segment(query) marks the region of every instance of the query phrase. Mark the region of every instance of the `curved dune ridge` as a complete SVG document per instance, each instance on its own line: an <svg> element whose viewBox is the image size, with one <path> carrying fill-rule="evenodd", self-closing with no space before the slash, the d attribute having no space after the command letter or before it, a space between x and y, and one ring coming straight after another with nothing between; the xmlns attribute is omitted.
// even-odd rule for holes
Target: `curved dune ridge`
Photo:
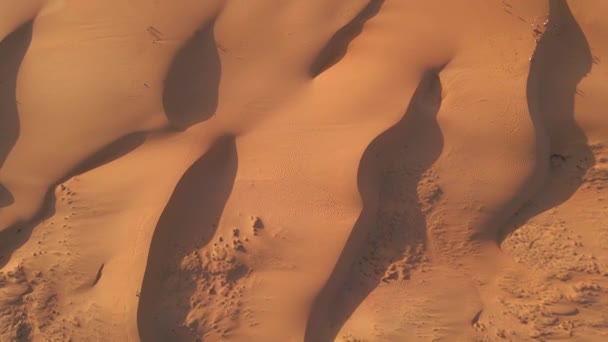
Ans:
<svg viewBox="0 0 608 342"><path fill-rule="evenodd" d="M0 341L496 341L608 341L608 96L608 2L601 0L426 0L307 0L113 1L30 0L0 2Z"/></svg>

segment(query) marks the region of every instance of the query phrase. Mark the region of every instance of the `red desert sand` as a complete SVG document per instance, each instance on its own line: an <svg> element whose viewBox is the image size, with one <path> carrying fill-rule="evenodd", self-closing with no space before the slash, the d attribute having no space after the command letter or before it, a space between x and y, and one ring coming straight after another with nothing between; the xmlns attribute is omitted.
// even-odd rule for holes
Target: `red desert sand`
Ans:
<svg viewBox="0 0 608 342"><path fill-rule="evenodd" d="M0 341L222 341L265 342L554 341L608 341L608 0L0 0Z"/></svg>

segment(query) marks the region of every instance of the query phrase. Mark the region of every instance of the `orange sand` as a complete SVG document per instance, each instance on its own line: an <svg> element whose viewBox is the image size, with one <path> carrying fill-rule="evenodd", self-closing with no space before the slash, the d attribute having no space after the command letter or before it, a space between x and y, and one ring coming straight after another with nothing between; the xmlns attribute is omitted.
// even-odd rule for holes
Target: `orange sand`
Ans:
<svg viewBox="0 0 608 342"><path fill-rule="evenodd" d="M89 0L6 0L0 3L0 341L349 341L608 341L608 320L608 4L606 0L250 0Z"/></svg>

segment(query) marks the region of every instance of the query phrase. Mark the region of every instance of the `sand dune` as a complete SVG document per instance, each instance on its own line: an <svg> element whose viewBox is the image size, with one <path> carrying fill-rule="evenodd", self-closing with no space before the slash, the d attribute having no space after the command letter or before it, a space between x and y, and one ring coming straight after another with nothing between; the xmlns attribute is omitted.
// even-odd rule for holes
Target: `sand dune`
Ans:
<svg viewBox="0 0 608 342"><path fill-rule="evenodd" d="M608 337L608 197L608 123L606 94L608 47L608 3L600 0L508 0L416 1L406 0L106 1L30 0L0 2L0 341L527 341L540 340L605 341Z"/></svg>

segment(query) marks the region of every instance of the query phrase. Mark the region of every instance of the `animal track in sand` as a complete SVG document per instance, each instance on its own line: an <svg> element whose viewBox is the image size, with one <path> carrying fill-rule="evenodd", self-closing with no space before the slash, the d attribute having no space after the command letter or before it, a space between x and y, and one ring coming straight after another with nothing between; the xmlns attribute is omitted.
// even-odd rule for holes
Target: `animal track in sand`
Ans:
<svg viewBox="0 0 608 342"><path fill-rule="evenodd" d="M498 240L502 250L519 264L542 275L542 279L519 278L496 269L500 298L484 307L467 321L479 340L571 338L588 329L602 330L608 325L599 319L606 287L602 280L608 267L592 253L568 221L542 215L566 202L581 189L601 200L608 180L607 159L598 158L604 147L590 143L574 117L574 102L590 95L577 88L582 78L601 61L590 57L588 44L564 1L552 0L550 22L527 22L513 1L502 1L502 11L525 22L538 46L529 70L528 101L537 141L516 142L508 148L527 151L526 157L542 150L536 162L547 182L524 202L497 239L494 234L502 219L489 224L467 221L463 226L476 224L491 233L466 236L457 241L447 239L438 254L461 261L450 254L471 240ZM453 104L444 115L445 126L457 126L468 113L455 112L462 106L457 89L465 100L470 89L454 80L454 73L465 79L475 71L464 56L448 66L449 75L435 69L424 76L406 112L398 123L373 140L360 160L358 182L363 208L339 260L322 260L337 267L326 285L337 285L338 293L322 292L308 317L307 341L326 341L340 337L346 341L367 340L339 330L377 288L408 286L417 273L433 269L431 225L441 221L443 205L461 202L455 211L485 211L484 204L475 202L476 192L506 185L492 179L478 182L461 198L443 183L445 174L435 167L437 159L466 157L473 144L456 147L446 143L435 116L445 103ZM239 152L248 150L243 138L255 132L237 116L233 128L222 118L213 117L212 123L239 134L221 139L182 176L156 224L142 284L137 315L141 339L228 339L243 325L256 326L259 322L244 304L251 289L253 270L249 260L257 244L272 233L276 213L261 211L263 218L252 216L248 225L223 223L223 209L236 184L245 180L237 176ZM31 238L35 226L55 226L47 231L74 231L95 209L81 195L73 175L88 172L117 159L131 156L131 152L146 142L161 145L167 136L196 140L191 150L201 149L194 132L225 103L236 104L228 113L259 118L276 108L271 97L290 98L292 89L279 82L265 88L266 77L230 78L232 58L257 71L267 64L256 64L254 53L241 55L228 43L214 40L228 29L213 21L194 33L169 64L163 93L158 96L172 130L156 134L131 132L83 162L48 192L44 206L36 218L0 233L0 264L4 265ZM61 258L77 253L66 235L51 241L46 233L38 235L24 261L53 260L47 273L36 273L29 263L0 275L0 339L31 339L39 330L44 337L63 339L74 329L84 327L87 322L59 311L62 298L51 281L67 274ZM346 61L352 40L381 36L389 20L381 19L368 36L362 25L382 9L383 1L372 0L352 21L333 34L303 75L297 100L317 91L316 77ZM275 117L287 118L293 112L306 114L297 119L324 122L304 129L314 132L297 146L314 145L319 131L331 130L342 124L352 132L373 119L352 123L347 115L315 117L317 106L290 107L288 102ZM15 86L0 84L0 112L12 114L0 117L0 133L8 139L0 147L0 168L19 135ZM360 109L371 117L382 115L383 100L358 101L365 97L342 85L334 98L312 99L340 114ZM114 269L104 261L96 261L86 275L74 280L84 288L102 288ZM269 79L291 70L290 48L265 51L261 60L276 64L263 73ZM252 23L251 31L234 34L236 41L246 40L246 32L263 44L273 34L290 42L309 30L260 30ZM157 48L172 42L172 34L146 23L145 42ZM13 192L12 183L0 184L0 211L21 201ZM458 182L479 178L477 159L471 157ZM0 60L1 71L16 77L20 56ZM457 270L472 278L485 271L455 262ZM261 179L284 177L282 168L275 173L251 172ZM152 93L158 85L137 78L137 85ZM495 216L513 216L510 209L488 208ZM520 132L519 117L505 119L514 132ZM95 305L77 312L83 315L102 315ZM0 58L7 44L14 44L20 31L0 44ZM363 82L369 94L385 84ZM335 180L351 177L338 164ZM288 152L291 158L305 157L305 148ZM461 137L478 132L459 132L450 136L450 143ZM365 69L344 70L346 75L359 77ZM346 140L344 146L330 151L340 155L353 143ZM399 14L396 0L385 18ZM245 161L255 160L254 153L266 153L265 148L245 156ZM327 321L318 313L334 307ZM392 53L371 64L389 63ZM472 102L489 101L482 91ZM444 231L462 228L448 221ZM470 253L482 260L495 255ZM537 148L547 137L549 149ZM511 114L501 112L491 123ZM278 131L293 123L285 119ZM305 39L300 46L316 45ZM327 231L319 244L329 241ZM308 181L315 186L323 177ZM445 102L444 86L450 93ZM494 163L503 157L496 153ZM53 243L62 248L48 248Z"/></svg>

